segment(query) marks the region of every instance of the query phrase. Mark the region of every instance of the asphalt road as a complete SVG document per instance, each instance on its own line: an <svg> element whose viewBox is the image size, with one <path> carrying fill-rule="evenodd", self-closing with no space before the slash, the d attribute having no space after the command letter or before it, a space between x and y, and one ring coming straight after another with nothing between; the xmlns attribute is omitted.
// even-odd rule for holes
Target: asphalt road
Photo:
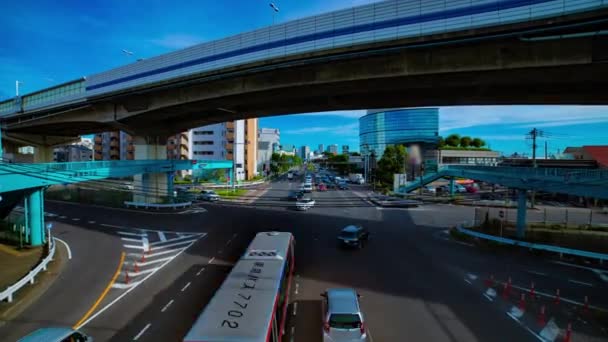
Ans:
<svg viewBox="0 0 608 342"><path fill-rule="evenodd" d="M127 293L125 289L112 289L82 329L99 341L180 341L257 231L271 230L292 231L296 238L296 279L285 340L312 341L321 341L321 294L327 287L355 287L363 296L361 302L372 341L538 341L536 337L505 313L505 308L484 298L482 280L492 275L499 281L512 277L514 285L525 287L534 281L538 290L550 293L559 286L563 297L582 300L583 295L590 295L593 304L606 304L606 284L592 271L555 263L523 254L514 256L484 252L446 239L444 222L458 219L458 207L432 205L409 209L379 209L365 200L366 189L358 185L347 191L314 192L316 206L305 213L294 210L294 203L284 200L290 189L296 189L300 183L283 180L274 183L249 205L219 203L202 205L206 209L185 214L151 214L67 204L47 203L45 209L62 215L55 218L57 233L70 243L75 257L57 281L40 300L12 322L0 328L0 336L9 336L8 341L38 327L53 325L73 325L86 313L112 277L124 248L119 231L128 232L155 231L205 234L148 279ZM362 250L337 249L336 236L341 228L352 223L362 224L370 230L373 240Z"/></svg>

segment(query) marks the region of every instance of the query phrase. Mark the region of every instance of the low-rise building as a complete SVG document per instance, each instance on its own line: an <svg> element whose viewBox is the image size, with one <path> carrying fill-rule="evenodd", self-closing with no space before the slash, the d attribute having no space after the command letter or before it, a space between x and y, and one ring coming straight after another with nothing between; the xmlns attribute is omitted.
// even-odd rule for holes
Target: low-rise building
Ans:
<svg viewBox="0 0 608 342"><path fill-rule="evenodd" d="M435 160L439 166L446 165L467 165L490 166L497 166L498 163L499 153L495 151L475 150L455 150L444 149L433 152L425 153L425 163L428 164L430 160ZM433 153L436 156L433 158Z"/></svg>

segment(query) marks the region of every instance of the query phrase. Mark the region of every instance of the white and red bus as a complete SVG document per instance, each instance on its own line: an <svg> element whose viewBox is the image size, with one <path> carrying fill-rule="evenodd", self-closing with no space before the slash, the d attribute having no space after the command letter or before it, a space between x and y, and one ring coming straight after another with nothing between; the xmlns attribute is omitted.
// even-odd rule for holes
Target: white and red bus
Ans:
<svg viewBox="0 0 608 342"><path fill-rule="evenodd" d="M257 234L244 254L237 263L194 324L184 339L183 342L215 342L230 341L253 342L280 342L283 336L294 268L294 239L292 234L287 232L263 232Z"/></svg>

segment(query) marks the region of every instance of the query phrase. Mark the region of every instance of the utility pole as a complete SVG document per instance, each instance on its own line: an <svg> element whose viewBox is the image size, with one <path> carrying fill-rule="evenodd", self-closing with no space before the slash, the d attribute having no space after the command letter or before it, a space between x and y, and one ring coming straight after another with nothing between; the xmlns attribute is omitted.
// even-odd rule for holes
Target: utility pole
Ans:
<svg viewBox="0 0 608 342"><path fill-rule="evenodd" d="M545 141L545 161L548 157L548 150L547 141Z"/></svg>
<svg viewBox="0 0 608 342"><path fill-rule="evenodd" d="M540 134L540 131L535 128L528 133L532 140L532 151L533 167L535 168L537 167L536 160L536 150L537 146L536 142L537 136L541 135Z"/></svg>
<svg viewBox="0 0 608 342"><path fill-rule="evenodd" d="M536 144L537 137L542 136L544 135L543 131L541 131L535 128L534 128L528 133L528 137L533 140L532 141L532 152L533 164L533 168L537 168L536 154L537 142ZM535 204L535 191L532 190L531 197L531 207L534 208ZM545 146L545 152L546 150L546 144Z"/></svg>

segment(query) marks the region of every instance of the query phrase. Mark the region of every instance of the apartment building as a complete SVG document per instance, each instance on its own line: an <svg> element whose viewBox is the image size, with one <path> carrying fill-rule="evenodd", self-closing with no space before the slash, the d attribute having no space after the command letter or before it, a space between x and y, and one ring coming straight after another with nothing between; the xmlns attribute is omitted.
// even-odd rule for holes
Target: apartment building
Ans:
<svg viewBox="0 0 608 342"><path fill-rule="evenodd" d="M189 158L189 136L188 132L183 132L178 134L171 136L167 139L167 159L174 159L181 160Z"/></svg>
<svg viewBox="0 0 608 342"><path fill-rule="evenodd" d="M133 160L135 148L134 148L132 136L122 131L113 131L109 132L97 133L94 138L94 160Z"/></svg>
<svg viewBox="0 0 608 342"><path fill-rule="evenodd" d="M233 121L194 128L189 131L189 145L188 154L190 159L213 160L233 160L235 164L234 174L230 176L236 176L236 180L248 180L257 175L258 131L258 124L257 119L246 119Z"/></svg>

